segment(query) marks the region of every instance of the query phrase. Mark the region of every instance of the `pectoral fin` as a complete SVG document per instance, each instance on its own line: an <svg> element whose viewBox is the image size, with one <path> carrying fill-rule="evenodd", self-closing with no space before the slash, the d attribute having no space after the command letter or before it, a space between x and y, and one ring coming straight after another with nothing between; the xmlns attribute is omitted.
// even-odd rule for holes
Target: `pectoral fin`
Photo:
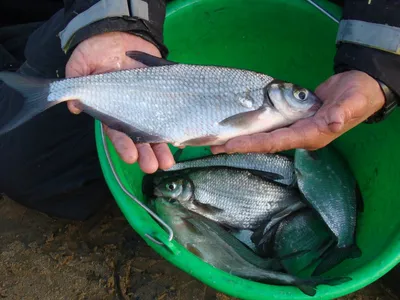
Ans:
<svg viewBox="0 0 400 300"><path fill-rule="evenodd" d="M245 112L234 115L223 120L219 122L219 125L224 126L231 126L237 128L244 128L248 127L251 123L255 122L259 117L265 110L266 108L262 107L262 108L252 111Z"/></svg>
<svg viewBox="0 0 400 300"><path fill-rule="evenodd" d="M195 225L194 226L190 220L191 218L189 217L187 218L182 218L182 220L187 228L188 230L194 234L199 235L201 235L201 232L199 232Z"/></svg>
<svg viewBox="0 0 400 300"><path fill-rule="evenodd" d="M224 210L220 208L213 206L209 204L205 204L200 202L197 200L193 200L193 203L197 208L205 213L213 215L214 214L221 212L225 211Z"/></svg>
<svg viewBox="0 0 400 300"><path fill-rule="evenodd" d="M266 180L270 180L275 181L284 179L284 176L281 175L276 173L263 171L255 170L248 170L248 172L252 173L252 174L260 177Z"/></svg>
<svg viewBox="0 0 400 300"><path fill-rule="evenodd" d="M287 207L278 213L274 215L265 227L263 232L264 236L269 230L272 227L286 217L292 213L302 208L306 207L305 203L298 201L300 202L298 202ZM259 243L261 244L261 243L265 242L264 238L262 239L261 239Z"/></svg>
<svg viewBox="0 0 400 300"><path fill-rule="evenodd" d="M185 248L193 254L199 257L199 258L203 259L203 256L200 250L199 250L192 244L186 244Z"/></svg>
<svg viewBox="0 0 400 300"><path fill-rule="evenodd" d="M215 141L217 141L219 137L214 135L208 135L210 136L206 136L198 138L191 139L187 140L182 143L183 146L206 146L213 145Z"/></svg>

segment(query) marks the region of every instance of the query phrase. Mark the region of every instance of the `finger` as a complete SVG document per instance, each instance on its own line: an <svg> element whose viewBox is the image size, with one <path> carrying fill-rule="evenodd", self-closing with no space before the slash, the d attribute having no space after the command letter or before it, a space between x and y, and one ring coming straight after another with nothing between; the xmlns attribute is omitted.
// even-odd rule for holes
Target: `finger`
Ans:
<svg viewBox="0 0 400 300"><path fill-rule="evenodd" d="M346 118L346 113L341 107L336 106L332 107L331 107L325 115L324 117L327 125L329 129L332 133L338 133L343 131L347 117Z"/></svg>
<svg viewBox="0 0 400 300"><path fill-rule="evenodd" d="M124 161L129 164L135 163L137 161L138 157L138 152L136 147L132 140L126 135L124 133L111 129L105 125L103 125L104 127L105 132L110 139L116 150L122 159Z"/></svg>
<svg viewBox="0 0 400 300"><path fill-rule="evenodd" d="M67 106L71 113L76 114L76 115L81 113L82 111L80 107L80 105L79 101L75 100L69 100L71 101L67 101Z"/></svg>
<svg viewBox="0 0 400 300"><path fill-rule="evenodd" d="M175 163L174 157L173 156L167 144L155 144L151 146L153 147L152 148L156 157L158 161L159 167L160 169L165 170L171 168Z"/></svg>
<svg viewBox="0 0 400 300"><path fill-rule="evenodd" d="M218 145L214 146L211 146L210 149L212 153L212 154L217 155L215 154L225 153L226 151L225 147L227 146L225 145Z"/></svg>
<svg viewBox="0 0 400 300"><path fill-rule="evenodd" d="M235 138L227 142L222 151L230 153L234 152L243 153L255 152L262 153L274 153L297 148L313 149L318 148L322 145L330 141L330 137L319 130L318 125L309 120L303 120L292 126L291 127L279 129L269 133L263 133ZM221 148L217 148L212 153L216 152L221 151Z"/></svg>
<svg viewBox="0 0 400 300"><path fill-rule="evenodd" d="M323 101L324 101L332 96L332 90L336 88L334 87L338 85L337 84L340 78L340 75L339 77L337 73L336 75L330 77L325 81L318 86L315 90L315 94Z"/></svg>
<svg viewBox="0 0 400 300"><path fill-rule="evenodd" d="M354 123L359 123L363 121L368 117L368 99L363 95L359 93L352 93L348 92L343 94L342 98L338 100L335 104L329 107L329 108L323 116L327 125L332 133L342 133L345 131L345 127Z"/></svg>
<svg viewBox="0 0 400 300"><path fill-rule="evenodd" d="M138 162L143 172L150 174L156 172L158 168L159 167L157 158L153 150L150 145L151 144L138 144L136 145L139 155Z"/></svg>

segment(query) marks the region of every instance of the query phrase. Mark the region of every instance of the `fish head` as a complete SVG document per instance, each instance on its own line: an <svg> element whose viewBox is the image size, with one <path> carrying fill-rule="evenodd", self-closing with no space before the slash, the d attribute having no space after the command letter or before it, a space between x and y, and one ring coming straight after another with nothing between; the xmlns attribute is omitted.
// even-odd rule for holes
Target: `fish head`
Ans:
<svg viewBox="0 0 400 300"><path fill-rule="evenodd" d="M192 196L193 192L192 184L189 180L184 177L176 176L162 179L154 188L154 195L160 197L167 198L171 200L179 201L181 203L189 201Z"/></svg>
<svg viewBox="0 0 400 300"><path fill-rule="evenodd" d="M294 121L312 116L317 112L322 105L322 101L312 92L295 84L278 80L274 80L266 87L265 100L273 107L288 119Z"/></svg>

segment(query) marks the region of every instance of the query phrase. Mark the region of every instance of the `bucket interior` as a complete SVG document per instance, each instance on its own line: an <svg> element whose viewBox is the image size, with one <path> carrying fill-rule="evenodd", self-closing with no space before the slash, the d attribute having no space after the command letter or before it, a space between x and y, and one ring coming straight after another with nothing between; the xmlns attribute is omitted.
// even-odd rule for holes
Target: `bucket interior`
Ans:
<svg viewBox="0 0 400 300"><path fill-rule="evenodd" d="M194 0L190 1L174 1L168 5L164 31L165 41L170 51L169 59L177 62L226 66L248 69L264 73L280 79L296 83L312 90L333 74L333 61L335 53L335 41L338 24L330 19L304 0L234 0ZM358 219L357 242L362 251L361 258L347 260L325 275L351 276L352 280L339 286L319 286L316 297L330 299L345 295L363 287L382 276L400 261L400 219L398 215L400 208L400 168L399 149L400 115L398 109L384 123L369 125L361 124L332 143L347 159L358 182L365 202L365 210ZM96 120L96 137L101 164L108 184L119 206L134 230L138 232L153 249L173 264L214 288L232 296L244 299L258 299L262 296L269 299L281 299L285 298L302 299L310 298L294 287L266 285L239 278L216 269L205 263L174 241L168 242L168 235L152 217L123 191L114 176L103 147L100 123ZM121 160L107 138L106 143L110 153L110 158L122 185L145 204L141 189L143 174L137 164L128 165ZM207 147L190 147L185 150L182 159L199 157L210 154ZM317 1L338 15L339 9L325 1ZM163 240L167 246L157 245L150 237Z"/></svg>

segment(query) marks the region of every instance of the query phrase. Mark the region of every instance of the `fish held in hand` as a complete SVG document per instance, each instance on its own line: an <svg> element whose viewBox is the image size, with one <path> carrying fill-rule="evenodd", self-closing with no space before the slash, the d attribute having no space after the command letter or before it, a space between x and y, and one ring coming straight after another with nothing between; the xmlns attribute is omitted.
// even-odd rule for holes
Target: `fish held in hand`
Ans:
<svg viewBox="0 0 400 300"><path fill-rule="evenodd" d="M297 287L309 296L315 295L317 285L321 284L336 285L351 280L347 277L331 278L321 278L313 277L304 279L273 270L277 268L277 261L274 259L265 259L261 258L256 255L223 229L219 225L208 219L186 209L176 201L171 203L167 199L161 198L156 198L154 204L156 213L171 227L175 234L176 240L183 246L202 260L219 269L239 277L270 284L283 285L292 285Z"/></svg>
<svg viewBox="0 0 400 300"><path fill-rule="evenodd" d="M261 177L253 174L246 170L221 167L222 168L198 169L192 169L176 173L166 177L164 172L161 179L155 178L153 182L156 182L153 192L155 196L176 200L186 208L228 227L238 229L253 229L267 223L272 225L291 212L306 206L300 199L300 194L296 189L277 183L265 180Z"/></svg>
<svg viewBox="0 0 400 300"><path fill-rule="evenodd" d="M141 52L127 52L128 56L140 62L144 63L147 67L65 79L50 79L30 77L22 74L9 72L0 72L0 80L23 95L24 99L23 105L14 117L0 128L0 134L10 131L51 107L65 101L76 100L80 109L113 129L124 132L136 143L169 143L175 146L219 145L234 137L272 130L290 125L300 119L312 116L321 106L322 102L310 91L294 84L276 80L270 76L250 71L224 67L181 64L157 58Z"/></svg>
<svg viewBox="0 0 400 300"><path fill-rule="evenodd" d="M315 268L314 275L322 274L348 258L356 258L361 256L361 251L356 244L355 236L357 211L357 184L347 164L337 151L328 146L316 151L309 151L302 149L296 149L295 154L295 169L298 186L305 199L310 205L321 217L335 236L337 240L337 244L335 248L325 253L320 264Z"/></svg>

